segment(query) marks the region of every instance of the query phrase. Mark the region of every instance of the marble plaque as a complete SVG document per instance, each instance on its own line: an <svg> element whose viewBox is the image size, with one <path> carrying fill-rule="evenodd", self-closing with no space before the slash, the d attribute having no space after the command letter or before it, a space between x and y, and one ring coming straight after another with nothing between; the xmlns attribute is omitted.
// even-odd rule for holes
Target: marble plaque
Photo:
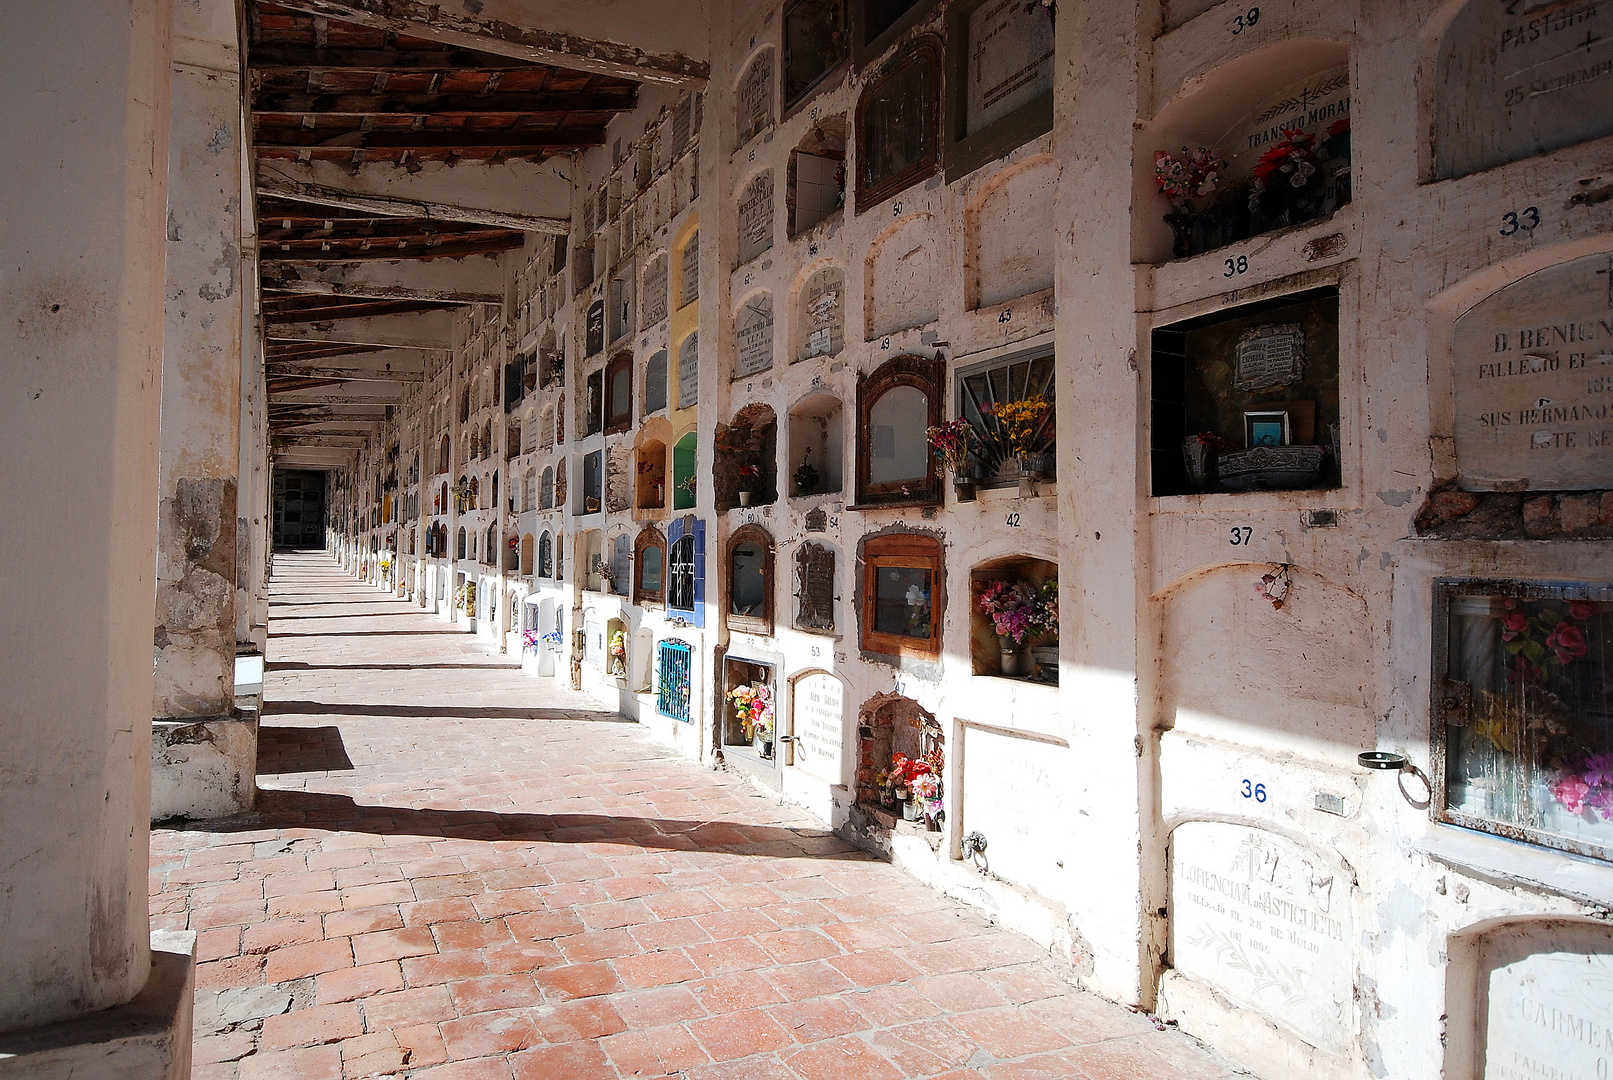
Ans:
<svg viewBox="0 0 1613 1080"><path fill-rule="evenodd" d="M644 414L649 415L665 409L668 403L668 353L663 349L655 353L647 362L644 383Z"/></svg>
<svg viewBox="0 0 1613 1080"><path fill-rule="evenodd" d="M741 146L771 124L773 103L772 49L767 49L755 58L742 75L737 92L738 142Z"/></svg>
<svg viewBox="0 0 1613 1080"><path fill-rule="evenodd" d="M833 549L809 541L799 548L796 555L797 581L797 610L796 625L801 628L825 631L834 630L835 568L835 554ZM824 531L823 527L813 530L810 511L807 524L808 531Z"/></svg>
<svg viewBox="0 0 1613 1080"><path fill-rule="evenodd" d="M699 385L698 334L691 334L680 347L678 361L678 408L688 408L698 403Z"/></svg>
<svg viewBox="0 0 1613 1080"><path fill-rule="evenodd" d="M843 783L844 725L842 683L830 674L811 674L795 682L792 715L793 730L796 739L794 764L804 772L828 783L838 785Z"/></svg>
<svg viewBox="0 0 1613 1080"><path fill-rule="evenodd" d="M1053 82L1054 23L1050 12L1038 4L1028 4L1022 0L989 0L969 15L967 31L968 55L965 131L970 135L1028 103L1052 91Z"/></svg>
<svg viewBox="0 0 1613 1080"><path fill-rule="evenodd" d="M1486 1026L1482 1075L1485 1080L1538 1080L1549 1077L1600 1080L1613 1070L1613 954L1560 951L1535 953L1488 971Z"/></svg>
<svg viewBox="0 0 1613 1080"><path fill-rule="evenodd" d="M674 109L671 130L671 152L674 157L680 155L687 146L690 138L692 114L692 99L685 95Z"/></svg>
<svg viewBox="0 0 1613 1080"><path fill-rule="evenodd" d="M1441 39L1435 74L1434 146L1436 178L1458 177L1613 133L1613 6L1599 0L1552 4L1534 1L1477 0L1462 6Z"/></svg>
<svg viewBox="0 0 1613 1080"><path fill-rule="evenodd" d="M962 831L983 833L988 843L987 856L992 873L1055 899L1063 896L1068 886L1066 872L1058 863L1067 859L1068 829L1066 823L1074 812L1067 799L1073 770L1068 747L970 727L965 732L962 786Z"/></svg>
<svg viewBox="0 0 1613 1080"><path fill-rule="evenodd" d="M1350 115L1351 90L1348 66L1340 66L1287 87L1267 99L1232 130L1219 147L1228 162L1228 176L1249 177L1260 156L1284 139L1286 130L1303 130L1315 136L1317 143L1327 140L1330 128Z"/></svg>
<svg viewBox="0 0 1613 1080"><path fill-rule="evenodd" d="M590 614L585 620L585 646L584 659L589 663L596 666L603 666L605 651L603 624Z"/></svg>
<svg viewBox="0 0 1613 1080"><path fill-rule="evenodd" d="M826 268L815 273L809 278L801 293L801 325L804 338L797 359L805 359L821 355L835 355L842 349L844 341L844 275L836 268Z"/></svg>
<svg viewBox="0 0 1613 1080"><path fill-rule="evenodd" d="M699 233L697 229L690 236L680 255L680 306L685 306L694 302L699 296Z"/></svg>
<svg viewBox="0 0 1613 1080"><path fill-rule="evenodd" d="M744 188L739 205L739 260L742 265L771 248L773 244L774 191L773 174L768 169L754 177Z"/></svg>
<svg viewBox="0 0 1613 1080"><path fill-rule="evenodd" d="M1176 827L1171 840L1171 960L1177 970L1210 986L1238 1004L1255 1011L1321 1049L1344 1055L1351 1043L1352 968L1349 883L1327 860L1276 834L1239 825L1216 822L1188 822Z"/></svg>
<svg viewBox="0 0 1613 1080"><path fill-rule="evenodd" d="M1494 293L1457 319L1453 335L1455 442L1460 486L1470 490L1512 489L1522 480L1530 490L1581 490L1613 487L1613 256L1601 253L1540 270Z"/></svg>
<svg viewBox="0 0 1613 1080"><path fill-rule="evenodd" d="M667 318L668 310L668 264L665 255L658 255L651 262L644 275L641 308L642 327L647 329L656 325Z"/></svg>
<svg viewBox="0 0 1613 1080"><path fill-rule="evenodd" d="M1303 379L1306 361L1304 329L1299 323L1261 325L1246 331L1236 340L1234 388L1243 391L1257 391L1290 385Z"/></svg>
<svg viewBox="0 0 1613 1080"><path fill-rule="evenodd" d="M771 368L773 361L774 322L771 297L766 293L749 299L740 310L736 323L736 345L735 378L743 378Z"/></svg>

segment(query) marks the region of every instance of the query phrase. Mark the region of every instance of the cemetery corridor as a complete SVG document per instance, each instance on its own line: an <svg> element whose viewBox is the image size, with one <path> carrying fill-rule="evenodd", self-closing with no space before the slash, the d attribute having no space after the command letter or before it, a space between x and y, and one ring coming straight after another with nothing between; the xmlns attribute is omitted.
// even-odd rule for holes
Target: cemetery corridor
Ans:
<svg viewBox="0 0 1613 1080"><path fill-rule="evenodd" d="M348 577L323 553L277 556L254 815L153 830L151 876L153 927L197 931L195 1079L406 1077L451 1080L680 1076L693 1080L860 1080L864 1078L1214 1080L1238 1071L1176 1031L1078 990L1042 949L875 859L740 778L684 762L587 696L523 673L472 636Z"/></svg>

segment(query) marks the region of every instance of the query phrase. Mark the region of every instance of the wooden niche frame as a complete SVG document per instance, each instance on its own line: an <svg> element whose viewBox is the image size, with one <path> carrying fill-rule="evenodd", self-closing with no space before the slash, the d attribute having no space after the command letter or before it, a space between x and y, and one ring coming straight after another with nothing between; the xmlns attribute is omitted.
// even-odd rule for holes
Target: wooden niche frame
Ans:
<svg viewBox="0 0 1613 1080"><path fill-rule="evenodd" d="M773 635L775 622L775 575L776 553L773 536L758 524L747 524L734 531L730 537L724 555L724 572L728 588L728 595L725 599L726 622L730 629L767 636ZM761 615L745 615L732 613L734 577L731 563L736 549L743 544L757 544L763 551L763 602Z"/></svg>
<svg viewBox="0 0 1613 1080"><path fill-rule="evenodd" d="M652 525L644 528L639 532L634 542L632 576L632 603L639 605L649 603L664 604L669 567L667 542L658 529ZM660 587L653 590L644 588L642 580L643 554L650 546L660 549L662 557Z"/></svg>
<svg viewBox="0 0 1613 1080"><path fill-rule="evenodd" d="M901 48L871 76L858 98L854 121L856 148L856 213L862 213L915 183L932 175L940 168L943 103L941 96L944 50L939 36L927 33L919 36ZM872 102L885 85L916 63L928 66L927 88L930 110L924 124L928 145L927 152L909 165L886 177L874 179L869 176L869 113Z"/></svg>
<svg viewBox="0 0 1613 1080"><path fill-rule="evenodd" d="M942 544L938 538L916 533L897 533L867 538L863 546L862 556L863 570L860 603L860 646L866 652L890 656L908 656L927 659L939 658L941 650L941 619L940 602L945 594ZM931 574L930 617L930 636L925 639L885 633L874 629L877 610L877 573L880 568L905 568L928 570Z"/></svg>
<svg viewBox="0 0 1613 1080"><path fill-rule="evenodd" d="M604 368L601 395L601 411L603 419L603 430L606 435L625 433L632 425L633 411L633 358L631 353L625 352L616 355ZM611 411L614 398L614 386L617 378L627 378L626 412L616 413Z"/></svg>
<svg viewBox="0 0 1613 1080"><path fill-rule="evenodd" d="M946 362L938 355L935 359L909 354L892 358L868 375L859 374L856 391L857 430L856 451L855 504L852 509L898 506L938 506L942 502L941 478L934 455L926 449L926 475L922 483L873 483L869 482L870 416L872 407L886 392L899 386L911 386L925 393L928 404L925 428L937 426L942 422L941 392Z"/></svg>

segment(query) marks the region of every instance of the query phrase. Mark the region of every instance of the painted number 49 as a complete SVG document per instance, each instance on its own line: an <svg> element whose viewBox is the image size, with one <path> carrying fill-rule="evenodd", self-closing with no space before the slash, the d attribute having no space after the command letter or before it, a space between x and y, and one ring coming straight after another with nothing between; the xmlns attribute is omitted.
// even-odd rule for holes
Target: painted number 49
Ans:
<svg viewBox="0 0 1613 1080"><path fill-rule="evenodd" d="M1242 782L1242 796L1246 799L1252 799L1260 803L1267 802L1267 792L1263 783L1253 783L1245 778Z"/></svg>

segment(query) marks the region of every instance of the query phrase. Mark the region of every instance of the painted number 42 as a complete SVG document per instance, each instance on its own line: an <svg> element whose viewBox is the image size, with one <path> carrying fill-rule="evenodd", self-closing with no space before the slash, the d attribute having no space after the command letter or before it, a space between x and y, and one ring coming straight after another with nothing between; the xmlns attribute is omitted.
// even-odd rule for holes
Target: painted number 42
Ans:
<svg viewBox="0 0 1613 1080"><path fill-rule="evenodd" d="M1252 799L1260 803L1267 802L1267 792L1263 783L1253 783L1245 778L1242 782L1242 796L1246 799Z"/></svg>

